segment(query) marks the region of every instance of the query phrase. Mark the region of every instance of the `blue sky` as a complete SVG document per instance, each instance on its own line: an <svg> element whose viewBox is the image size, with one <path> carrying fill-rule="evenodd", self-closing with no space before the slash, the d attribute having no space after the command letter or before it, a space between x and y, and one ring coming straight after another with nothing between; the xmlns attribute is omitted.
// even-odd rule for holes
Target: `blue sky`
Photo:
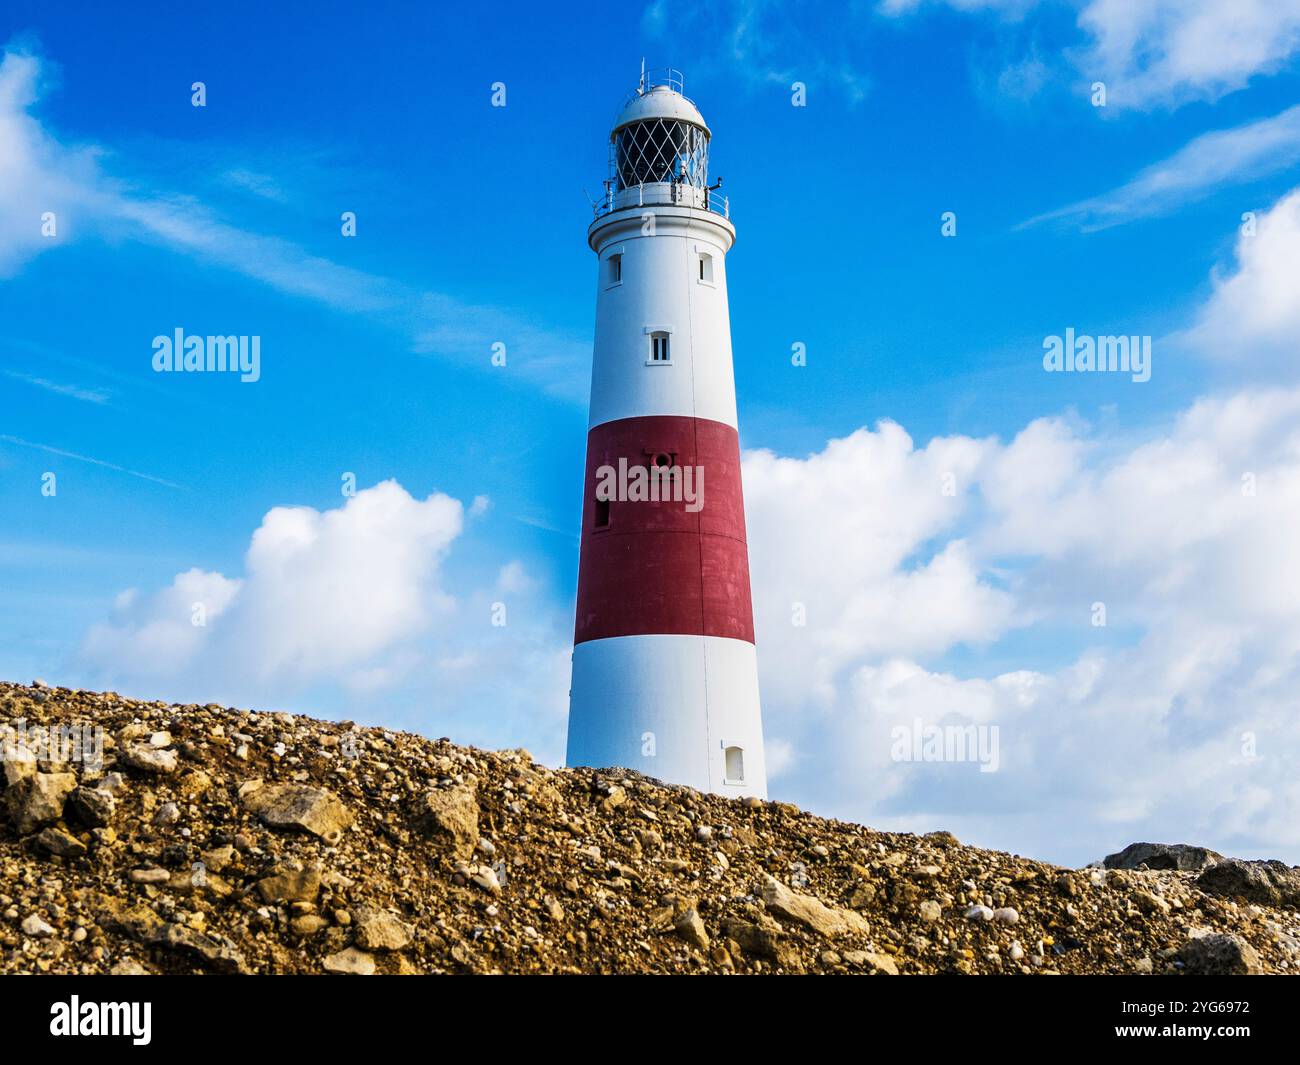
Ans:
<svg viewBox="0 0 1300 1065"><path fill-rule="evenodd" d="M1147 834L1300 858L1294 766L1295 614L1269 597L1290 589L1294 565L1272 534L1294 516L1296 266L1293 191L1300 182L1300 10L1269 4L1247 30L1214 5L1187 2L989 3L891 2L880 4L742 4L553 8L514 4L440 11L411 4L239 5L179 14L170 5L10 4L0 16L0 373L0 676L116 689L140 696L289 707L562 757L595 267L584 233L605 172L608 125L646 60L676 66L713 129L712 171L724 177L739 235L728 269L737 378L773 794L843 817L916 830L951 826L973 841L1081 862ZM916 718L1001 725L1004 765L998 774L890 761L889 727ZM151 371L152 337L175 330L261 336L260 381ZM1153 337L1152 379L1043 372L1042 342L1065 331ZM1230 518L1221 492L1250 471L1270 486L1253 512ZM202 634L171 630L196 595L229 604ZM798 478L815 514L786 514L772 484ZM368 519L339 486L350 471L361 493L392 481ZM318 555L283 565L274 547L305 535ZM958 498L936 504L928 477L956 471ZM817 604L809 631L786 631L793 601ZM494 601L511 606L504 630L486 622ZM331 582L340 570L363 575L349 594ZM1094 601L1110 608L1105 629L1089 623ZM340 235L341 212L356 212L357 236ZM793 343L807 345L808 366L790 366ZM1243 237L1243 213L1272 223ZM56 236L39 235L43 212L56 213ZM1272 739L1242 756L1245 733ZM269 562L248 552L259 531Z"/></svg>

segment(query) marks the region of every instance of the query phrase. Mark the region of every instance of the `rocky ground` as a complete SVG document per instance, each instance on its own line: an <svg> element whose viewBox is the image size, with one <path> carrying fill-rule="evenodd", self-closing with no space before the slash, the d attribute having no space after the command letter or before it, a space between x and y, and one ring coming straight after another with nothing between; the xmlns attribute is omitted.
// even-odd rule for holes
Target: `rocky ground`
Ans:
<svg viewBox="0 0 1300 1065"><path fill-rule="evenodd" d="M131 973L1053 973L1292 972L1300 971L1300 872L1278 864L1236 862L1193 848L1125 852L1108 860L1117 868L1065 869L1012 855L966 847L949 834L898 835L814 816L784 803L721 799L620 771L549 770L521 751L485 752L406 734L279 713L132 701L116 695L0 683L5 827L0 832L0 972ZM102 728L102 757L94 761L94 731Z"/></svg>

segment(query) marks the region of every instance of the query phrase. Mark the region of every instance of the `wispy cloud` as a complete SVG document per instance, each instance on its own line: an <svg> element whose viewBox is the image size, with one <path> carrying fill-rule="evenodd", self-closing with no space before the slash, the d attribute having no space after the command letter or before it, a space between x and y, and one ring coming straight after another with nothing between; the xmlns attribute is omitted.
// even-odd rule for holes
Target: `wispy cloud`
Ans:
<svg viewBox="0 0 1300 1065"><path fill-rule="evenodd" d="M106 403L111 396L108 392L55 382L41 377L10 370L4 370L5 376L54 393L87 402L98 404Z"/></svg>
<svg viewBox="0 0 1300 1065"><path fill-rule="evenodd" d="M779 85L787 89L795 81L803 82L811 95L825 88L856 105L866 98L871 80L866 70L849 55L849 31L855 29L846 18L840 22L841 34L829 41L803 26L798 6L777 4L772 0L733 0L712 4L675 4L665 0L653 0L644 13L642 24L647 36L671 41L676 48L685 37L721 42L718 51L731 62L728 76L738 75L751 87ZM716 53L707 58L716 63Z"/></svg>
<svg viewBox="0 0 1300 1065"><path fill-rule="evenodd" d="M1077 225L1086 230L1099 230L1141 218L1165 214L1210 194L1218 189L1257 180L1300 164L1300 104L1277 115L1237 127L1202 134L1169 157L1140 171L1133 179L1115 190L1030 218L1018 228L1055 220Z"/></svg>
<svg viewBox="0 0 1300 1065"><path fill-rule="evenodd" d="M31 441L5 434L0 434L0 442L41 451L61 457L93 465L177 490L186 490L184 486L150 474L137 471L100 459L83 455L45 444Z"/></svg>
<svg viewBox="0 0 1300 1065"><path fill-rule="evenodd" d="M400 331L413 353L433 355L473 367L489 368L493 343L505 343L519 378L558 398L577 402L586 397L588 340L548 328L508 308L468 304L451 294L429 291L405 281L344 266L294 242L228 221L191 195L138 182L129 186L104 172L98 147L67 147L29 113L38 100L43 60L35 55L10 48L0 62L0 273L14 273L25 260L58 244L68 234L90 231L151 244L245 276L291 296L315 301L343 312L370 316ZM247 173L227 178L266 197L275 188L266 175ZM59 239L43 238L36 221L48 210L57 214Z"/></svg>

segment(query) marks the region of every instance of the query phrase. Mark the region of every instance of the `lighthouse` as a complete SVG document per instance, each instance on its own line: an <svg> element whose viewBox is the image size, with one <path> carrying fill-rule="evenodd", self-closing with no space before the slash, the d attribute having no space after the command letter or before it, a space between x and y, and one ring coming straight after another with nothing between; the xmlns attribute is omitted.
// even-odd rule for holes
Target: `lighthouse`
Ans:
<svg viewBox="0 0 1300 1065"><path fill-rule="evenodd" d="M744 514L725 261L736 236L727 201L707 176L711 131L694 103L684 96L681 74L672 71L642 80L619 114L609 135L610 173L586 238L597 257L596 315L567 750L569 766L626 767L666 781L724 795L766 797L766 779Z"/></svg>

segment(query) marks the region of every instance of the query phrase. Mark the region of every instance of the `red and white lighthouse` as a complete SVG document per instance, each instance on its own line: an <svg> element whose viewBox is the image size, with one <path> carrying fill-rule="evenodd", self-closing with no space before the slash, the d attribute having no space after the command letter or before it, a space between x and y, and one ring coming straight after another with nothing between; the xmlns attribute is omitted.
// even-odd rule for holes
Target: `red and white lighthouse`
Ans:
<svg viewBox="0 0 1300 1065"><path fill-rule="evenodd" d="M767 796L744 516L725 262L735 237L727 200L708 182L709 129L695 105L682 94L681 76L673 71L640 86L618 116L610 136L611 174L587 238L598 257L597 304L567 754L568 765L627 767L660 779L722 794Z"/></svg>

